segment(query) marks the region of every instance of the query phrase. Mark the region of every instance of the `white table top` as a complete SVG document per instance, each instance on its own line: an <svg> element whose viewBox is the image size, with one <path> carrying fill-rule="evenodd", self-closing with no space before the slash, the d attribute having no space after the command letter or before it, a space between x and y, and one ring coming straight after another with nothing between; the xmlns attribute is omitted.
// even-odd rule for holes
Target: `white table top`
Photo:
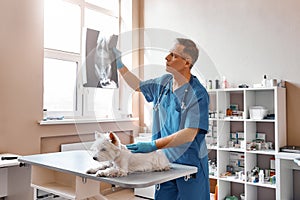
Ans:
<svg viewBox="0 0 300 200"><path fill-rule="evenodd" d="M82 150L76 151L71 151L41 154L32 155L19 157L18 161L32 165L35 165L66 173L70 173L80 177L92 179L105 182L127 188L142 188L161 183L181 177L196 173L197 169L196 167L176 164L172 164L170 171L156 172L143 172L130 174L125 177L107 178L109 177L96 177L95 175L86 173L87 170L93 167L98 167L98 162L92 159L92 155L90 155L88 151Z"/></svg>
<svg viewBox="0 0 300 200"><path fill-rule="evenodd" d="M15 166L18 166L19 164L18 160L17 159L9 160L2 160L2 157L18 157L19 155L7 153L1 153L0 156L0 168Z"/></svg>

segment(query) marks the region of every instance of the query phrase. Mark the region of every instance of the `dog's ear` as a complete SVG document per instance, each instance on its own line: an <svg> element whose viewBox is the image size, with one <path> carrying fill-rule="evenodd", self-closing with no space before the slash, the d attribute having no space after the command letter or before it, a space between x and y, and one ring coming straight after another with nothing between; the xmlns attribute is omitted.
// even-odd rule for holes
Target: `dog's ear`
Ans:
<svg viewBox="0 0 300 200"><path fill-rule="evenodd" d="M97 140L99 138L103 137L103 133L101 133L97 131L95 131L95 140Z"/></svg>
<svg viewBox="0 0 300 200"><path fill-rule="evenodd" d="M111 132L109 133L109 137L112 143L113 144L117 146L120 146L120 141L118 137L115 133Z"/></svg>

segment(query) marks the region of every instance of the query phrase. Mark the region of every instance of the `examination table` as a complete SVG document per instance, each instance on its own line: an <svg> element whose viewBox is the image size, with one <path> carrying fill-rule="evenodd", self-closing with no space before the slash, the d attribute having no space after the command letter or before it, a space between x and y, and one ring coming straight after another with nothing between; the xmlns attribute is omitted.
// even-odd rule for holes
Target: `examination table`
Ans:
<svg viewBox="0 0 300 200"><path fill-rule="evenodd" d="M77 200L91 197L101 200L106 199L105 196L101 195L99 189L99 181L108 183L125 188L142 188L161 183L181 177L186 177L197 172L197 167L175 164L171 164L171 168L169 171L155 172L146 172L132 173L125 177L117 177L113 178L107 177L98 177L92 174L87 174L86 171L92 167L96 167L98 164L86 150L78 150L76 151L71 151L50 153L31 155L19 157L19 162L29 165L31 168L31 185L34 190L34 195L33 199L36 199L37 194L37 190L41 190L58 195L65 198Z"/></svg>

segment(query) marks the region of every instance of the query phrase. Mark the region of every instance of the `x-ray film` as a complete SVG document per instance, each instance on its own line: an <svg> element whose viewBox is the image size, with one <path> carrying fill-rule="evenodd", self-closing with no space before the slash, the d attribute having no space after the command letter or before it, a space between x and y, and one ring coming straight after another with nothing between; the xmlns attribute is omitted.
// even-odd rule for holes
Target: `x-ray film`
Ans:
<svg viewBox="0 0 300 200"><path fill-rule="evenodd" d="M99 31L91 29L86 29L85 57L84 68L85 66L84 75L84 82L83 86L86 87L109 88L118 88L118 78L114 51L113 53L113 48L116 47L118 40L118 35L112 35L108 36L103 34Z"/></svg>

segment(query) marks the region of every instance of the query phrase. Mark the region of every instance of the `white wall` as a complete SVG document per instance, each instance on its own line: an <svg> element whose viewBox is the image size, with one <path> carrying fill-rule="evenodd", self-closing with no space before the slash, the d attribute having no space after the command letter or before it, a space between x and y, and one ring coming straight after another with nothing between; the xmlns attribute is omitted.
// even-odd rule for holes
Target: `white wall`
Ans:
<svg viewBox="0 0 300 200"><path fill-rule="evenodd" d="M248 83L246 84L260 83L264 74L266 74L271 78L276 78L283 79L298 85L300 84L300 69L299 65L300 61L300 0L294 0L222 0L145 0L145 28L157 28L177 32L188 37L190 37L196 41L215 65L217 70L221 75L225 75L232 84ZM197 63L201 70L210 70L204 66L203 61L200 59ZM205 78L216 79L213 76Z"/></svg>

